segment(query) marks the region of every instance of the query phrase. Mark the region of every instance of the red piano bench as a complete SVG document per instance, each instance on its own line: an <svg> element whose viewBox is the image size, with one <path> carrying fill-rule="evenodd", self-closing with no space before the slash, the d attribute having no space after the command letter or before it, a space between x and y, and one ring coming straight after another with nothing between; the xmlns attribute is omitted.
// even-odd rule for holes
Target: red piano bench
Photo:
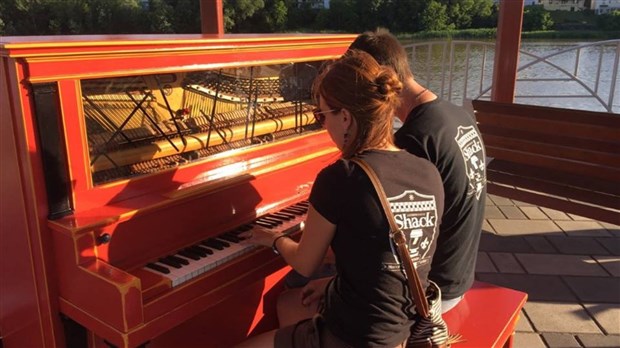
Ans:
<svg viewBox="0 0 620 348"><path fill-rule="evenodd" d="M482 348L496 348L503 347L508 348L513 346L513 337L520 312L526 301L528 295L523 292L486 283L476 281L458 305L443 315L451 334L458 334L462 337L462 341L452 345L452 348L465 348L469 347Z"/></svg>

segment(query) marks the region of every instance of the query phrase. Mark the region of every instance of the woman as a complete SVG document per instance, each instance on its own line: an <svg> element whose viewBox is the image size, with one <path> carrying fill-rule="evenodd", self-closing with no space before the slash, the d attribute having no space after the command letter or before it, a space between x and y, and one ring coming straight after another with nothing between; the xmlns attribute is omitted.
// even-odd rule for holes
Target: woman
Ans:
<svg viewBox="0 0 620 348"><path fill-rule="evenodd" d="M369 54L359 51L352 51L326 68L317 78L313 87L313 94L319 105L314 116L327 130L331 138L342 153L342 158L322 170L316 178L309 199L310 204L305 229L299 242L268 231L257 229L247 233L248 242L272 247L300 274L308 276L318 269L330 245L335 255L337 275L323 282L322 288L293 289L282 295L278 310L281 327L302 318L309 318L254 338L245 344L252 347L400 347L407 338L415 309L410 298L407 284L389 237L389 226L374 188L364 171L348 159L355 157L363 159L375 170L385 190L397 221L407 237L411 255L425 286L436 243L439 220L443 210L443 191L440 175L431 163L397 148L393 143L392 120L402 85L392 69L380 66Z"/></svg>

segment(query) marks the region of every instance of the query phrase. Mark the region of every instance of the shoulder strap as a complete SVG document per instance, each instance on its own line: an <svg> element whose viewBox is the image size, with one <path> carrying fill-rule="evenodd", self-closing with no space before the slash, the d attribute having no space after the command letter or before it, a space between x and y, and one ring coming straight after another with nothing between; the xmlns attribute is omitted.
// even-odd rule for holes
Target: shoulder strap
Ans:
<svg viewBox="0 0 620 348"><path fill-rule="evenodd" d="M426 319L430 316L428 302L418 274L411 259L404 234L397 226L386 196L385 192L379 180L374 171L366 162L359 158L352 158L350 161L360 166L366 173L376 190L390 226L390 236L397 247L401 263L404 267L410 289L416 308L416 312Z"/></svg>

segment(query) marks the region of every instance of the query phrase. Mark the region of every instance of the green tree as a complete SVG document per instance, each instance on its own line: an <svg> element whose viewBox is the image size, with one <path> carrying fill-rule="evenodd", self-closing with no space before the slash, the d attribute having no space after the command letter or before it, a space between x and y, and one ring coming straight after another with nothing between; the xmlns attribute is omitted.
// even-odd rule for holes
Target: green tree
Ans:
<svg viewBox="0 0 620 348"><path fill-rule="evenodd" d="M381 9L381 17L380 26L389 27L392 32L412 32L422 30L423 26L420 20L420 14L426 6L425 2L417 1L385 1Z"/></svg>
<svg viewBox="0 0 620 348"><path fill-rule="evenodd" d="M131 33L148 32L149 19L145 18L143 10L138 1L139 0L87 0L88 6L88 13L84 18L84 34L102 34L107 33L112 34Z"/></svg>
<svg viewBox="0 0 620 348"><path fill-rule="evenodd" d="M327 29L331 29L352 32L361 32L360 20L357 12L356 11L356 0L333 0L330 2L329 19Z"/></svg>
<svg viewBox="0 0 620 348"><path fill-rule="evenodd" d="M548 11L546 11L542 5L533 5L525 7L523 17L523 23L522 27L523 31L533 31L548 30L552 28L554 24L550 14Z"/></svg>
<svg viewBox="0 0 620 348"><path fill-rule="evenodd" d="M288 9L284 0L265 0L265 4L264 8L258 10L250 17L246 21L242 27L238 28L245 32L275 32L282 31L286 26Z"/></svg>
<svg viewBox="0 0 620 348"><path fill-rule="evenodd" d="M449 18L448 13L447 6L438 2L434 0L430 0L421 15L420 21L424 30L431 31L437 31L454 29L455 25L449 22Z"/></svg>
<svg viewBox="0 0 620 348"><path fill-rule="evenodd" d="M323 28L326 28L325 16L318 18L320 11L312 9L308 3L298 3L297 0L286 0L287 9L287 21L286 28L290 30L305 30L324 24ZM319 24L316 20L325 20Z"/></svg>
<svg viewBox="0 0 620 348"><path fill-rule="evenodd" d="M493 0L479 0L474 3L473 13L470 28L496 27L497 23L497 7Z"/></svg>
<svg viewBox="0 0 620 348"><path fill-rule="evenodd" d="M441 3L447 6L447 11L449 18L449 22L454 25L456 29L466 29L471 28L473 21L482 16L482 17L491 15L493 4L493 0L441 0Z"/></svg>
<svg viewBox="0 0 620 348"><path fill-rule="evenodd" d="M227 32L242 32L246 25L246 20L254 15L258 11L264 8L265 4L263 0L224 0L223 2L225 21L224 25Z"/></svg>
<svg viewBox="0 0 620 348"><path fill-rule="evenodd" d="M357 25L359 29L358 31L371 30L375 28L379 25L380 11L382 5L385 0L357 0L357 3L355 7L355 10L358 15L359 21Z"/></svg>
<svg viewBox="0 0 620 348"><path fill-rule="evenodd" d="M172 6L168 4L165 0L149 0L148 13L146 17L148 21L148 32L153 33L174 33L173 14L174 10Z"/></svg>
<svg viewBox="0 0 620 348"><path fill-rule="evenodd" d="M599 15L598 20L598 25L602 30L615 31L620 31L620 10L615 10L610 13L603 14Z"/></svg>
<svg viewBox="0 0 620 348"><path fill-rule="evenodd" d="M174 2L169 2L173 8L172 20L175 33L201 33L200 5L199 1L191 0L179 0Z"/></svg>

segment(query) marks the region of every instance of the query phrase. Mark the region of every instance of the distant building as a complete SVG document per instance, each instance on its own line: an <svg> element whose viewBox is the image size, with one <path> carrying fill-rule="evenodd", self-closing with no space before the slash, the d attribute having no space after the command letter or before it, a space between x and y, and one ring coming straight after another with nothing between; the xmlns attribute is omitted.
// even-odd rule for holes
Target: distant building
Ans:
<svg viewBox="0 0 620 348"><path fill-rule="evenodd" d="M591 0L592 6L592 10L597 14L602 14L609 13L615 10L620 10L620 0Z"/></svg>
<svg viewBox="0 0 620 348"><path fill-rule="evenodd" d="M524 0L524 5L527 6L534 5L538 5L540 0ZM500 1L501 0L493 0L494 4L499 5Z"/></svg>
<svg viewBox="0 0 620 348"><path fill-rule="evenodd" d="M310 8L317 9L329 9L330 1L331 0L297 0L297 3L300 8L303 5L309 5Z"/></svg>
<svg viewBox="0 0 620 348"><path fill-rule="evenodd" d="M538 0L538 3L544 6L544 9L548 11L579 11L591 9L586 6L595 0Z"/></svg>

